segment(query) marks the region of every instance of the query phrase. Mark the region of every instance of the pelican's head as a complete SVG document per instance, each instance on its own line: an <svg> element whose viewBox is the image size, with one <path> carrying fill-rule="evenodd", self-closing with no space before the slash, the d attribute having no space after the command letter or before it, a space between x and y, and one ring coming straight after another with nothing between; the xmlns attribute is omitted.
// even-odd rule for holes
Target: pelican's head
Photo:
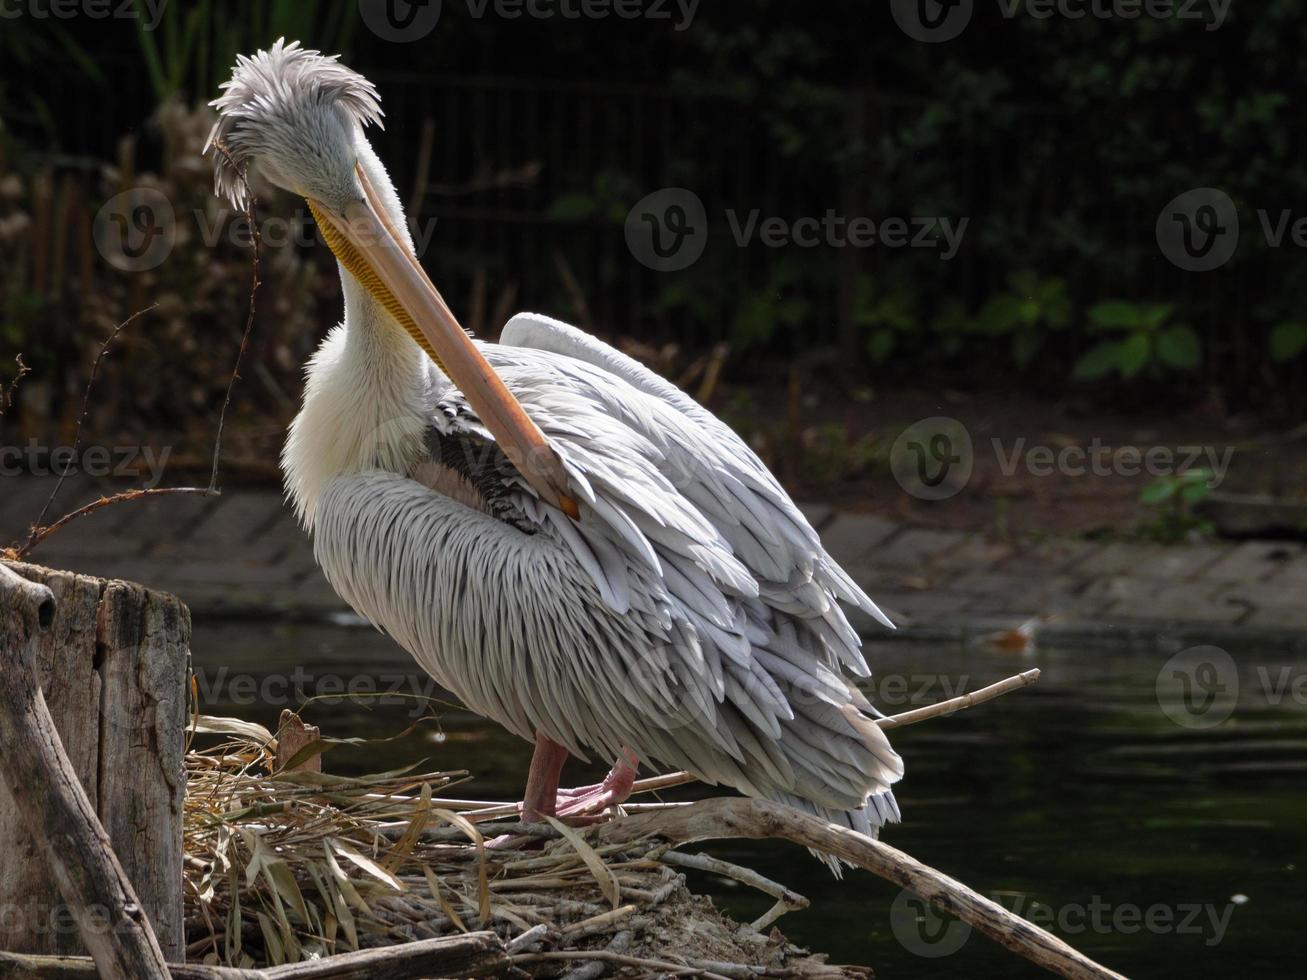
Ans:
<svg viewBox="0 0 1307 980"><path fill-rule="evenodd" d="M380 101L373 83L331 58L280 39L267 51L240 57L222 96L212 103L219 113L205 150L214 157L216 191L240 209L247 201L240 169L252 161L269 181L306 199L324 237L344 270L359 282L462 391L511 460L544 498L576 517L560 462L538 429L468 337L416 259L393 186L363 133L364 126L381 123Z"/></svg>
<svg viewBox="0 0 1307 980"><path fill-rule="evenodd" d="M216 192L243 209L246 193L237 168L252 160L271 183L305 198L343 209L351 199L362 198L355 172L363 127L373 123L381 127L382 113L376 88L364 77L322 54L279 39L268 51L260 51L252 57L240 56L230 81L223 83L224 94L210 104L219 112L205 149L214 159Z"/></svg>

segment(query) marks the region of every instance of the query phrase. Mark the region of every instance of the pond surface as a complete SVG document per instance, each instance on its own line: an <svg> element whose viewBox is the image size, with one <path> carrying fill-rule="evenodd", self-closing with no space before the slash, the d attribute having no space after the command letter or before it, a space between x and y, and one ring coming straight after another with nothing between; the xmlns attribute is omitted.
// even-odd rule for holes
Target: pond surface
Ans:
<svg viewBox="0 0 1307 980"><path fill-rule="evenodd" d="M1213 727L1196 727L1226 713L1187 716L1168 701L1174 721L1160 706L1156 680L1172 654L1147 650L1043 650L1023 656L976 647L898 642L869 644L868 659L877 673L868 691L889 714L974 690L1032 665L1044 670L1039 684L981 707L894 733L908 770L897 790L905 822L887 829L884 839L1064 937L1086 953L1131 977L1258 975L1299 975L1307 944L1302 920L1307 866L1307 659L1253 650L1236 652L1239 696L1229 719ZM837 881L800 847L774 842L709 844L713 854L752 867L809 897L813 906L778 923L793 941L830 953L833 962L871 964L880 977L1045 977L987 939L921 910L921 902L858 870ZM433 692L404 652L370 629L343 626L198 623L194 636L195 664L207 710L275 725L279 708L300 703L295 690ZM438 723L385 744L335 749L325 757L329 771L370 773L424 760L429 769L470 769L475 779L454 792L475 798L520 799L531 747L465 711L448 705ZM332 736L389 736L406 730L415 709L402 697L383 705L345 700L313 704L305 716ZM771 900L711 876L700 876L691 883L745 922L765 912ZM592 782L608 766L569 764L564 784ZM1197 672L1199 709L1213 708L1204 696L1206 676Z"/></svg>

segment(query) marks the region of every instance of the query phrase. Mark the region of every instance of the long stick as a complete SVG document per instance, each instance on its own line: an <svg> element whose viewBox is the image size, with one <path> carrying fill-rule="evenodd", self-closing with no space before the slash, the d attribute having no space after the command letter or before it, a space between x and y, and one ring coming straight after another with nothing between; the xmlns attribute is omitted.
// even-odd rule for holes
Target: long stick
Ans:
<svg viewBox="0 0 1307 980"><path fill-rule="evenodd" d="M1093 961L1054 936L948 876L885 843L778 804L750 799L717 798L673 809L630 816L589 829L584 835L598 845L628 842L653 836L679 845L714 839L748 838L784 838L841 859L906 888L1041 967L1075 980L1125 980L1121 975Z"/></svg>
<svg viewBox="0 0 1307 980"><path fill-rule="evenodd" d="M1040 676L1040 669L1031 669L974 692L931 705L878 720L878 724L882 729L889 730L952 714L958 711L975 706L1034 683Z"/></svg>
<svg viewBox="0 0 1307 980"><path fill-rule="evenodd" d="M54 620L54 596L47 587L30 582L0 564L0 747L0 776L18 805L27 831L46 860L101 976L113 980L162 980L169 976L161 948L127 877L60 741L37 679L34 646L37 636Z"/></svg>
<svg viewBox="0 0 1307 980"><path fill-rule="evenodd" d="M880 719L876 723L885 731L953 714L958 711L981 704L1036 682L1040 676L1040 670L1036 668L1010 677L975 692L921 708ZM680 771L636 781L632 789L632 795L674 787L698 781L690 772ZM512 811L516 808L500 806L470 816L473 820L485 819Z"/></svg>
<svg viewBox="0 0 1307 980"><path fill-rule="evenodd" d="M413 980L433 976L477 977L502 975L509 962L508 954L501 940L493 932L475 932L349 953L261 970L206 966L198 964L173 964L168 967L172 980L378 980ZM97 980L97 964L87 957L37 956L0 952L0 977L19 976L43 978L47 980Z"/></svg>

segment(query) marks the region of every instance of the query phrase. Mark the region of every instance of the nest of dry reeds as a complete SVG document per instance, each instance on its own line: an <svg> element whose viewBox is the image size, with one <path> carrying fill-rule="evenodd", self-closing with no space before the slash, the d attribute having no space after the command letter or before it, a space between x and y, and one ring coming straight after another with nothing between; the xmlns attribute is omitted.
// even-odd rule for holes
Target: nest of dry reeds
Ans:
<svg viewBox="0 0 1307 980"><path fill-rule="evenodd" d="M277 965L477 930L493 930L507 943L515 968L536 976L664 975L841 977L865 974L856 968L835 967L787 942L771 924L782 912L807 905L806 900L746 869L702 855L685 854L654 838L592 846L575 830L560 823L523 825L511 808L449 797L449 790L467 779L466 772L389 772L361 778L276 769L273 734L251 723L205 719L200 730L223 735L220 745L187 754L188 786L185 815L187 960L241 967ZM682 869L687 866L736 877L778 899L772 911L748 926L733 922L686 888ZM646 780L636 790L658 789L666 781Z"/></svg>

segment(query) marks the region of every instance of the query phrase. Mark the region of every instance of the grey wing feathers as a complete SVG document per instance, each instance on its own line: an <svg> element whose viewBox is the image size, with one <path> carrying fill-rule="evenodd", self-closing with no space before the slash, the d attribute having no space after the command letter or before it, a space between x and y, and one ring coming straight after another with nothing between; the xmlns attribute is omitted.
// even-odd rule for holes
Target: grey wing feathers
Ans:
<svg viewBox="0 0 1307 980"><path fill-rule="evenodd" d="M791 577L780 578L778 564L770 552L755 553L753 544L776 544L779 536L796 564L801 584L812 583L814 570L819 583L837 598L858 607L892 630L895 625L825 552L815 531L762 462L735 432L675 386L620 351L567 324L537 314L523 313L511 318L502 331L500 345L546 351L580 361L620 379L662 405L672 408L699 428L714 458L690 460L689 472L682 474L690 479L717 461L728 465L719 480L683 487L704 514L723 523L727 532L739 528L734 536L764 569L778 573L768 578L780 588L791 583ZM770 539L759 542L754 528L761 527Z"/></svg>
<svg viewBox="0 0 1307 980"><path fill-rule="evenodd" d="M898 816L889 785L902 774L902 764L873 720L877 714L843 675L868 675L859 640L838 603L857 605L889 627L893 625L823 549L816 533L761 461L730 429L680 391L630 358L572 327L540 316L521 314L506 325L499 345L485 345L484 353L555 447L585 505L579 524L543 506L536 509L590 572L606 604L620 614L637 602L677 634L684 669L668 684L683 686L701 723L671 727L659 738L662 760L710 774L721 769L713 753L725 753L736 762L727 781L755 793L837 815L859 830Z"/></svg>

